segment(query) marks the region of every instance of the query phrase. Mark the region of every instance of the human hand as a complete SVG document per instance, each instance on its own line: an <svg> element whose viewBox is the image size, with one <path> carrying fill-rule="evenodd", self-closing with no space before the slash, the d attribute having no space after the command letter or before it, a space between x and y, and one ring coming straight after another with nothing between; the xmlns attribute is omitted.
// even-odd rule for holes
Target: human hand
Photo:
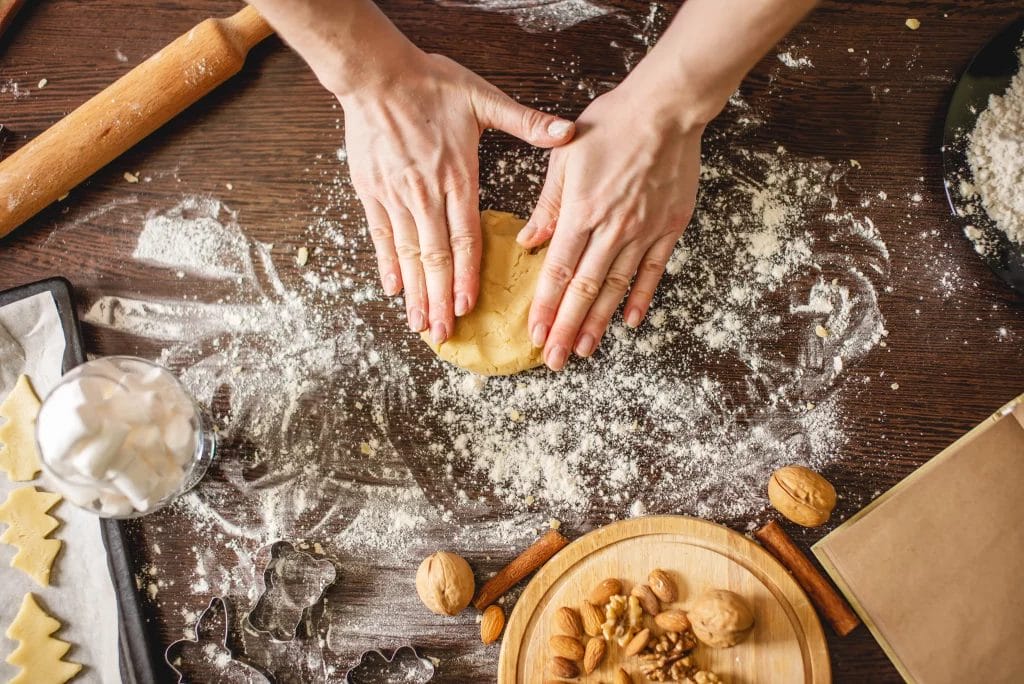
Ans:
<svg viewBox="0 0 1024 684"><path fill-rule="evenodd" d="M552 371L563 368L571 351L586 358L595 351L618 305L629 291L624 311L625 324L636 328L643 320L672 251L693 214L700 166L700 141L704 126L687 120L684 107L669 101L659 104L660 95L640 82L627 80L617 88L595 99L577 120L577 136L570 144L553 150L545 183L536 208L517 239L524 248L535 248L551 238L529 316L529 333L535 346L544 348L543 360Z"/></svg>
<svg viewBox="0 0 1024 684"><path fill-rule="evenodd" d="M481 242L478 191L478 144L484 128L498 128L538 147L553 147L572 139L573 123L519 104L482 78L443 56L426 54L414 48L403 52L390 78L385 64L372 83L339 95L345 115L345 136L352 182L365 210L385 293L392 297L404 288L408 327L416 333L429 327L432 342L442 344L453 332L454 317L466 314L475 306L478 297Z"/></svg>

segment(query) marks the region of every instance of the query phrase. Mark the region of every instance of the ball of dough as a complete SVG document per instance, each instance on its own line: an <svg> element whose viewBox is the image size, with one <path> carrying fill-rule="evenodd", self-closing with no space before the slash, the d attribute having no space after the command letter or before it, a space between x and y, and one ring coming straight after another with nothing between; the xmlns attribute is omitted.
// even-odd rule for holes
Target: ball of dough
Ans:
<svg viewBox="0 0 1024 684"><path fill-rule="evenodd" d="M432 612L443 615L454 616L467 607L475 592L475 582L473 572L466 560L456 554L448 552L436 552L423 560L417 572L415 584L417 592L422 601Z"/></svg>
<svg viewBox="0 0 1024 684"><path fill-rule="evenodd" d="M698 598L687 614L695 634L700 641L711 647L720 648L732 647L746 639L753 627L754 619L751 610L742 597L728 590L714 589L707 591Z"/></svg>
<svg viewBox="0 0 1024 684"><path fill-rule="evenodd" d="M472 372L488 376L513 374L542 365L542 350L532 345L527 328L529 311L546 248L533 254L516 244L515 237L526 222L510 213L486 210L481 215L483 245L479 296L475 308L468 314L456 319L453 333L449 339L440 345L432 344L426 331L420 335L441 359Z"/></svg>

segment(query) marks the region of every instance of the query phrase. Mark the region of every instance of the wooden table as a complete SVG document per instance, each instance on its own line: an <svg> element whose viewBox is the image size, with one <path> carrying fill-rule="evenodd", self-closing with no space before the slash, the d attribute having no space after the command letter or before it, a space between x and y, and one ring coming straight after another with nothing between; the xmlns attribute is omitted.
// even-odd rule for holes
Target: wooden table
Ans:
<svg viewBox="0 0 1024 684"><path fill-rule="evenodd" d="M957 75L986 38L1019 14L1018 2L987 0L953 3L864 3L829 0L754 69L741 94L766 120L753 139L769 150L780 144L800 155L859 160L858 189L882 188L898 201L875 206L871 213L891 251L891 291L880 295L890 334L888 351L871 353L858 370L866 375L898 371L900 392L876 381L846 398L849 441L838 464L826 473L844 496L839 512L844 517L895 483L1024 388L1024 304L988 272L950 217L942 189L939 149L944 108ZM175 204L184 192L220 196L241 216L248 234L275 245L275 256L284 275L295 276L292 255L304 228L317 219L314 184L323 179L324 162L341 143L340 112L301 62L275 38L255 50L242 74L0 243L0 289L58 274L70 278L84 301L112 292L150 296L217 295L208 289L130 260L139 223L121 223L117 201L133 194L132 217ZM208 0L180 3L52 0L27 6L0 44L0 120L12 134L0 146L4 156L204 17L226 13L225 4ZM388 14L423 48L448 54L521 99L575 115L588 103L587 93L553 77L550 64L566 65L575 55L574 79L618 81L622 76L622 57L609 43L641 48L634 36L649 12L647 2L611 1L629 21L610 15L557 32L524 33L508 15L420 2L386 2ZM184 611L201 609L207 596L190 588L190 563L176 563L195 545L221 546L224 540L197 540L187 520L171 512L158 514L134 527L140 572L153 566L164 585L149 606L155 657L187 628ZM393 645L391 625L412 624L424 635L416 642L444 662L443 681L485 681L495 670L497 651L480 661L465 657L477 631L471 618L448 628L415 610L397 614L361 643L343 643L331 663L342 672L362 646ZM898 681L897 674L865 629L845 639L829 639L836 681ZM109 330L87 326L87 344L93 353L155 353ZM342 581L329 598L358 607L368 602L365 579L342 563ZM405 335L398 311L373 302L368 309L381 320L381 339ZM504 564L514 552L499 548L471 559L481 578ZM781 69L775 53L791 47L814 63L809 69ZM358 239L352 273L372 272L372 254L366 241ZM410 587L413 567L379 568ZM959 276L955 292L943 290L944 264ZM123 172L136 170L153 181L129 186ZM805 549L825 531L794 532ZM903 25L908 16L919 18L922 27L913 33ZM447 540L440 532L422 545L445 547ZM30 94L14 99L9 80ZM251 582L252 568L244 568L241 585ZM500 138L489 143L500 148L513 144ZM914 192L923 195L919 204L906 201ZM750 520L728 520L739 530ZM227 553L226 568L238 560Z"/></svg>

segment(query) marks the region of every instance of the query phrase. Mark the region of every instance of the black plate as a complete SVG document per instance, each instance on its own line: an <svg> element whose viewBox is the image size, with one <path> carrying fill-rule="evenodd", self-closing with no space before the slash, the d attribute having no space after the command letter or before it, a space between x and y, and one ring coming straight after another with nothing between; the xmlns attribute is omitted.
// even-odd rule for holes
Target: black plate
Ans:
<svg viewBox="0 0 1024 684"><path fill-rule="evenodd" d="M99 519L101 534L107 551L108 565L117 597L119 622L118 628L121 677L126 684L156 684L154 664L150 657L145 622L131 567L130 554L122 522L110 519ZM52 278L0 292L0 307L47 291L53 296L64 333L66 345L62 369L64 373L85 362L86 358L78 318L73 304L71 284L65 278Z"/></svg>
<svg viewBox="0 0 1024 684"><path fill-rule="evenodd" d="M946 193L953 213L965 226L972 225L980 231L986 248L980 256L996 274L1019 293L1024 294L1024 246L1015 244L1007 236L984 211L977 196L964 196L960 189L962 180L973 184L973 177L966 155L967 137L974 128L979 114L986 109L990 94L1002 95L1021 66L1018 56L1024 34L1024 17L1007 26L977 53L958 82L951 99L944 128L942 152Z"/></svg>

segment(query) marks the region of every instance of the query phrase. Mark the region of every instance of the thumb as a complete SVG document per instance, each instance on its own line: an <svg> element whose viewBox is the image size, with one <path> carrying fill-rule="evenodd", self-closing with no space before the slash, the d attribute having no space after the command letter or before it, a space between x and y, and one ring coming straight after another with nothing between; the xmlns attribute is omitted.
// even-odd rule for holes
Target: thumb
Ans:
<svg viewBox="0 0 1024 684"><path fill-rule="evenodd" d="M575 127L573 122L520 104L503 93L499 92L493 95L482 110L483 115L480 122L483 127L501 130L537 147L548 148L554 147L567 143L574 135Z"/></svg>
<svg viewBox="0 0 1024 684"><path fill-rule="evenodd" d="M529 219L517 236L517 241L524 249L533 249L541 245L552 237L560 214L562 190L561 168L554 160L549 166L544 186L539 197L537 204Z"/></svg>

